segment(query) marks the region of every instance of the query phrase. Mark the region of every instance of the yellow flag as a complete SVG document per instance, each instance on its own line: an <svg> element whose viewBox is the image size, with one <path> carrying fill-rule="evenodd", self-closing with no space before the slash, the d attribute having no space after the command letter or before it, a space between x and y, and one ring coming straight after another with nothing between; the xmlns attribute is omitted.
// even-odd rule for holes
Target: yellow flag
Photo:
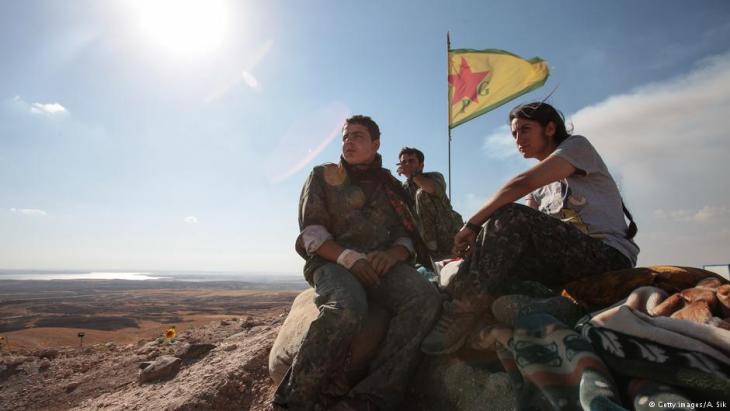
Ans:
<svg viewBox="0 0 730 411"><path fill-rule="evenodd" d="M543 85L547 79L549 72L547 62L537 57L527 60L508 52L500 50L483 50L458 49L449 51L448 66L449 100L449 127L453 128L493 109L519 96Z"/></svg>

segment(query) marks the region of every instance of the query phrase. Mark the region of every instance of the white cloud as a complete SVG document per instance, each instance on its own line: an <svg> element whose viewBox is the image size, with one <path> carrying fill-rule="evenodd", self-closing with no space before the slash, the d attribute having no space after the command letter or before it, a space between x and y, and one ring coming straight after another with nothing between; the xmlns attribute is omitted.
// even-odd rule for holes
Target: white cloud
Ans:
<svg viewBox="0 0 730 411"><path fill-rule="evenodd" d="M696 211L686 210L676 210L668 211L661 209L655 210L654 214L656 218L664 220L671 220L681 222L690 222L706 224L721 223L730 218L730 207L704 206L703 208Z"/></svg>
<svg viewBox="0 0 730 411"><path fill-rule="evenodd" d="M31 112L37 114L54 115L58 114L67 113L67 109L58 103L32 103L30 110Z"/></svg>
<svg viewBox="0 0 730 411"><path fill-rule="evenodd" d="M730 190L727 190L727 155L730 151L730 124L727 120L730 109L730 54L707 58L688 74L666 81L649 85L625 94L613 96L599 103L582 109L570 116L576 133L587 136L601 154L622 185L624 198L637 219L640 231L637 240L642 248L641 263L650 264L661 258L663 263L702 265L708 259L727 260L727 244L718 243L716 239L728 237L720 232L723 225L711 223L727 219L730 214L728 208L708 205L730 203ZM679 224L683 222L705 223L695 225ZM691 245L685 241L692 237Z"/></svg>
<svg viewBox="0 0 730 411"><path fill-rule="evenodd" d="M46 211L38 209L25 209L11 208L10 211L11 212L15 214L19 214L23 215L30 216L44 217L48 215Z"/></svg>
<svg viewBox="0 0 730 411"><path fill-rule="evenodd" d="M184 218L184 222L190 224L196 224L199 222L196 216L188 216Z"/></svg>
<svg viewBox="0 0 730 411"><path fill-rule="evenodd" d="M504 125L495 129L484 139L483 148L487 156L494 159L521 158L518 151L515 146L514 140L511 134L510 126Z"/></svg>
<svg viewBox="0 0 730 411"><path fill-rule="evenodd" d="M47 103L39 103L41 102L30 103L26 102L21 96L17 95L11 99L13 104L18 110L38 115L53 116L64 115L68 113L68 111L64 106L57 102Z"/></svg>

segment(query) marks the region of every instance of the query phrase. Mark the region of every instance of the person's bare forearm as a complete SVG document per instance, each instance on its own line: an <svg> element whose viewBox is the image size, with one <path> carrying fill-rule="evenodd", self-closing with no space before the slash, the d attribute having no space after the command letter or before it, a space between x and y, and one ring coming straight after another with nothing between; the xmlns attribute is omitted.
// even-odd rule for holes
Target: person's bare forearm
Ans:
<svg viewBox="0 0 730 411"><path fill-rule="evenodd" d="M573 165L566 160L555 156L550 156L530 169L514 177L503 186L491 197L484 203L477 213L476 213L467 221L470 223L480 225L484 223L496 210L523 197L534 190L538 188L567 177L575 173L576 169Z"/></svg>
<svg viewBox="0 0 730 411"><path fill-rule="evenodd" d="M339 255L346 249L340 245L333 240L327 240L315 251L316 254L325 259L333 262L337 262Z"/></svg>
<svg viewBox="0 0 730 411"><path fill-rule="evenodd" d="M469 223L481 225L498 209L523 197L528 193L532 191L531 187L525 182L521 175L514 178L502 187L480 207L478 211L468 219Z"/></svg>

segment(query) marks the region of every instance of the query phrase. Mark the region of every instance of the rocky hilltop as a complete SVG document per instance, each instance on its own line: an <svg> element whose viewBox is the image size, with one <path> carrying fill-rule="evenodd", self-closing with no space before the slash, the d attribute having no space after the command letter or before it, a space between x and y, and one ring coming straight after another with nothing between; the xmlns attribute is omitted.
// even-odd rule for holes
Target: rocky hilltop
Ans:
<svg viewBox="0 0 730 411"><path fill-rule="evenodd" d="M286 314L273 313L263 318L230 318L185 331L174 338L141 339L137 344L120 345L109 343L80 348L45 349L18 353L3 353L0 357L0 410L242 410L265 411L276 387L269 376L268 357ZM490 410L513 409L512 394L506 374L495 369L496 358L469 358L469 353L465 356L427 357L422 363L417 376L412 382L403 410L450 410L461 411L481 409L487 403Z"/></svg>
<svg viewBox="0 0 730 411"><path fill-rule="evenodd" d="M285 315L277 314L266 318L234 318L213 322L201 327L185 331L173 339L159 338L121 346L111 343L95 345L83 348L46 349L26 352L4 353L0 357L0 410L50 410L83 409L128 410L132 409L181 410L229 409L248 410L264 410L275 388L268 375L268 354Z"/></svg>

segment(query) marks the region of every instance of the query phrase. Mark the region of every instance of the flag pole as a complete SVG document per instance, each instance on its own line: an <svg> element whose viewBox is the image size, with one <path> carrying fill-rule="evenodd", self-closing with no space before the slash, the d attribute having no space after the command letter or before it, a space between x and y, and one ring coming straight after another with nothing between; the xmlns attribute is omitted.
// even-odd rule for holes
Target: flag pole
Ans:
<svg viewBox="0 0 730 411"><path fill-rule="evenodd" d="M451 193L452 188L451 177L451 139L452 141L451 132L450 122L451 116L451 105L449 92L448 81L447 82L447 99L446 99L448 107L447 130L448 128L448 196L451 201L452 196ZM449 68L450 60L449 62L450 40L450 33L451 32L447 31L447 51L446 55L447 65L447 80L449 73Z"/></svg>

